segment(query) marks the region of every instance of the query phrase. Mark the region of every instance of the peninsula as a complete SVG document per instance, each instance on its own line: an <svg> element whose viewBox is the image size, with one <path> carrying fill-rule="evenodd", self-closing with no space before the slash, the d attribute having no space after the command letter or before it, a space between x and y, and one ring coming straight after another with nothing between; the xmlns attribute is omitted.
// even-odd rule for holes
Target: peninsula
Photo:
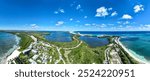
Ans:
<svg viewBox="0 0 150 81"><path fill-rule="evenodd" d="M146 63L142 61L133 56L121 42L119 41L120 37L118 36L103 35L99 36L89 35L84 35L79 33L67 32L67 33L71 34L71 37L72 41L70 42L62 42L50 41L45 38L46 35L50 35L52 33L50 32L36 32L31 31L29 32L9 32L21 38L19 44L18 48L11 53L12 54L8 56L6 62L4 63L11 64L131 64ZM109 41L108 44L100 46L94 47L92 47L89 45L84 41L80 39L81 36L88 37L94 37L98 39L106 38Z"/></svg>

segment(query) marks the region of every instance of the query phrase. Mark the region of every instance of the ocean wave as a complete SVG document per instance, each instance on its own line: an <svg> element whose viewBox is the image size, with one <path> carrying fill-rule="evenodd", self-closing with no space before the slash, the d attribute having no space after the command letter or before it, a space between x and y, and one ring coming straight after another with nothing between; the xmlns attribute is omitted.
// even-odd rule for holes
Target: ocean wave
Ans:
<svg viewBox="0 0 150 81"><path fill-rule="evenodd" d="M4 55L0 57L0 63L6 63L4 62L8 59L6 58L14 52L12 51L15 51L18 47L20 40L20 38L19 37L15 35L16 44L14 45L12 45L14 46L5 53L4 54Z"/></svg>
<svg viewBox="0 0 150 81"><path fill-rule="evenodd" d="M144 56L138 54L134 51L130 49L128 49L135 57L145 62L150 63L150 61L148 61L147 58L146 60Z"/></svg>

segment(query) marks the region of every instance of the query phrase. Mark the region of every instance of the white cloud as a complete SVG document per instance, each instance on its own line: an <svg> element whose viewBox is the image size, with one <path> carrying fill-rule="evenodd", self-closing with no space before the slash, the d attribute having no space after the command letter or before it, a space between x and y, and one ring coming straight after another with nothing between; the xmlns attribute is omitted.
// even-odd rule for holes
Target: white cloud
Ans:
<svg viewBox="0 0 150 81"><path fill-rule="evenodd" d="M54 14L58 14L58 11L54 11Z"/></svg>
<svg viewBox="0 0 150 81"><path fill-rule="evenodd" d="M33 28L37 28L40 27L36 24L31 24L29 25Z"/></svg>
<svg viewBox="0 0 150 81"><path fill-rule="evenodd" d="M134 6L134 12L137 13L141 11L144 11L143 5L139 4L141 5L138 5Z"/></svg>
<svg viewBox="0 0 150 81"><path fill-rule="evenodd" d="M65 13L64 9L59 8L57 11L54 11L54 14Z"/></svg>
<svg viewBox="0 0 150 81"><path fill-rule="evenodd" d="M81 5L79 5L81 4L77 5L76 9L78 10L81 9Z"/></svg>
<svg viewBox="0 0 150 81"><path fill-rule="evenodd" d="M145 25L145 26L150 28L150 24L149 24Z"/></svg>
<svg viewBox="0 0 150 81"><path fill-rule="evenodd" d="M115 11L111 14L111 16L115 16L119 14Z"/></svg>
<svg viewBox="0 0 150 81"><path fill-rule="evenodd" d="M64 9L60 9L58 10L62 13L65 13Z"/></svg>
<svg viewBox="0 0 150 81"><path fill-rule="evenodd" d="M71 21L73 21L73 18L68 19Z"/></svg>
<svg viewBox="0 0 150 81"><path fill-rule="evenodd" d="M107 8L103 7L101 7L97 9L96 12L97 12L95 16L98 17L104 17L110 14L108 14Z"/></svg>
<svg viewBox="0 0 150 81"><path fill-rule="evenodd" d="M56 24L56 26L59 26L64 24L64 21L58 21Z"/></svg>
<svg viewBox="0 0 150 81"><path fill-rule="evenodd" d="M132 16L128 14L124 14L122 17L122 19L132 19Z"/></svg>
<svg viewBox="0 0 150 81"><path fill-rule="evenodd" d="M94 26L97 24L93 23L91 24Z"/></svg>
<svg viewBox="0 0 150 81"><path fill-rule="evenodd" d="M87 17L88 16L84 16L85 20Z"/></svg>
<svg viewBox="0 0 150 81"><path fill-rule="evenodd" d="M111 9L113 8L108 8L109 11L113 10Z"/></svg>
<svg viewBox="0 0 150 81"><path fill-rule="evenodd" d="M108 25L104 24L101 24L100 28L101 27L106 27Z"/></svg>
<svg viewBox="0 0 150 81"><path fill-rule="evenodd" d="M121 24L121 22L119 21L116 23Z"/></svg>
<svg viewBox="0 0 150 81"><path fill-rule="evenodd" d="M85 26L91 26L91 24L85 24Z"/></svg>

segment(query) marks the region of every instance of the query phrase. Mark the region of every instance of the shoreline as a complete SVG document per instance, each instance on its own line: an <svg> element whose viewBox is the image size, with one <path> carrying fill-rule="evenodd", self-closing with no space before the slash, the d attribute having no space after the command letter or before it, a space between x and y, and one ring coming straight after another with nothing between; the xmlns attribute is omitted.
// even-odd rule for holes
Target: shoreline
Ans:
<svg viewBox="0 0 150 81"><path fill-rule="evenodd" d="M127 52L130 56L141 64L149 64L149 63L142 60L138 58L131 53L128 48L127 48L121 43L120 38L120 37L115 41Z"/></svg>
<svg viewBox="0 0 150 81"><path fill-rule="evenodd" d="M10 60L12 60L19 56L21 52L19 51L20 47L19 47L15 49L11 54L6 57L6 60L4 64L9 64Z"/></svg>
<svg viewBox="0 0 150 81"><path fill-rule="evenodd" d="M6 56L4 61L2 62L5 64L9 64L9 61L17 57L18 57L21 52L17 51L20 49L20 46L18 46L20 39L17 35L15 35L16 39L17 45L14 46L16 46L12 52L8 55Z"/></svg>

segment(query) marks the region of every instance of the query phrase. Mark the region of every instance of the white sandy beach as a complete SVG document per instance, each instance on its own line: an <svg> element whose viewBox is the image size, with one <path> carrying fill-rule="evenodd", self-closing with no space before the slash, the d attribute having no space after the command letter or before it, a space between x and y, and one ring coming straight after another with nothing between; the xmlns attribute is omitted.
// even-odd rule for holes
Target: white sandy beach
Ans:
<svg viewBox="0 0 150 81"><path fill-rule="evenodd" d="M19 47L15 50L14 51L11 55L8 56L5 63L8 64L9 64L9 62L10 60L15 58L18 57L21 52L19 51L17 51L21 48Z"/></svg>
<svg viewBox="0 0 150 81"><path fill-rule="evenodd" d="M142 60L134 56L124 45L120 42L120 38L115 42L118 42L119 45L132 57L137 61L141 63L142 64L149 64L149 63Z"/></svg>

